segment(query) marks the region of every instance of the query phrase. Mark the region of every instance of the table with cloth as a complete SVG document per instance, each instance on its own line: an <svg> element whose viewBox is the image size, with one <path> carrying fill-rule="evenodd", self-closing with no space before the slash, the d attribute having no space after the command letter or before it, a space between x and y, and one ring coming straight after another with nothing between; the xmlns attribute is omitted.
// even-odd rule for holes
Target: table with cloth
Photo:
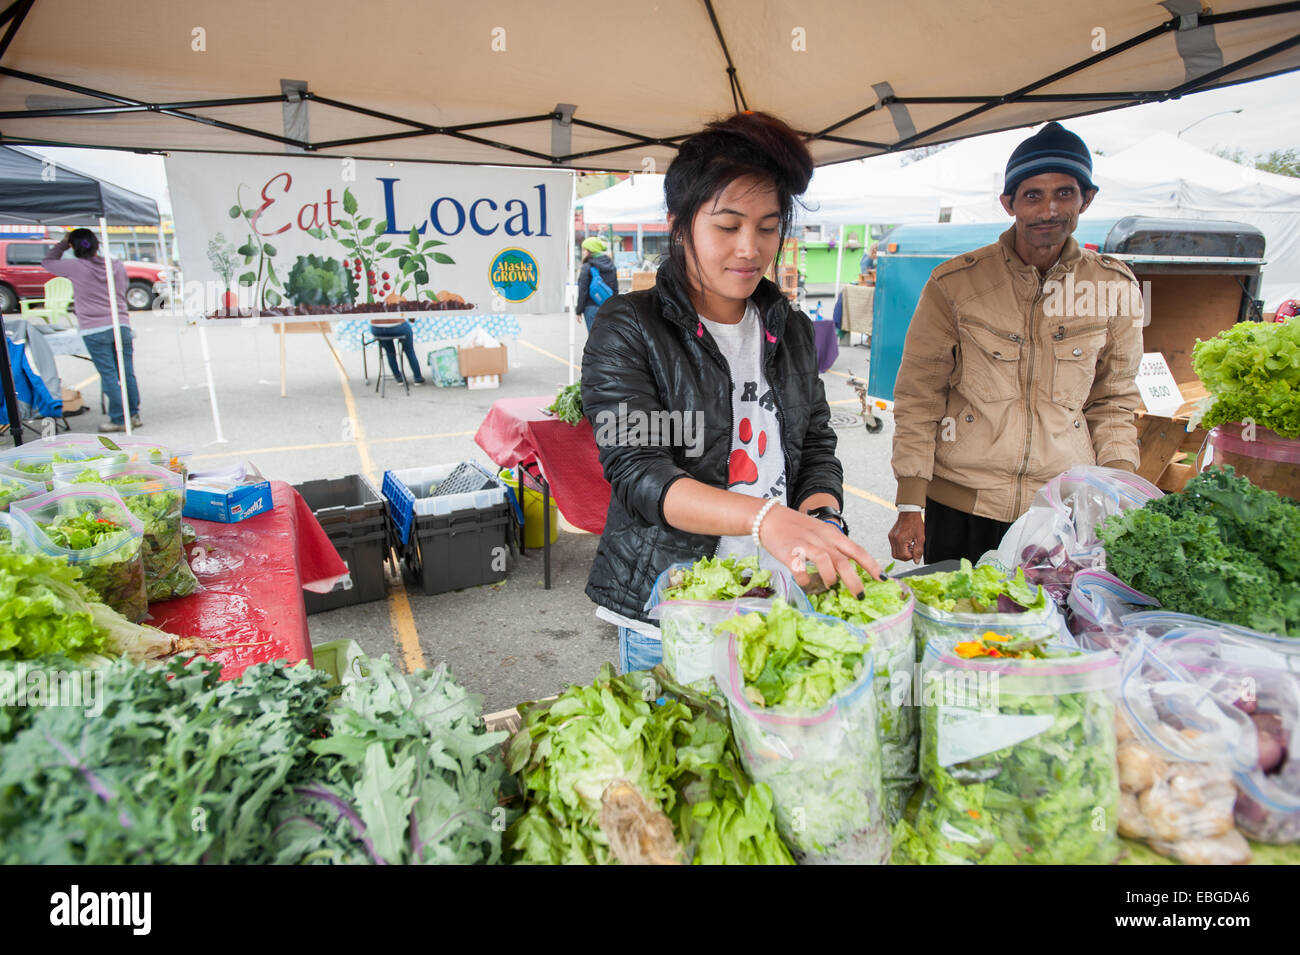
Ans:
<svg viewBox="0 0 1300 955"><path fill-rule="evenodd" d="M230 648L210 654L223 665L222 679L238 677L249 665L281 659L294 662L313 659L302 590L329 592L349 571L308 505L290 484L271 480L273 510L234 524L189 519L199 538L187 548L190 565L203 589L192 596L151 604L149 624L179 636L201 637Z"/></svg>
<svg viewBox="0 0 1300 955"><path fill-rule="evenodd" d="M838 333L833 321L829 320L813 321L816 352L819 372L824 373L831 368L838 357L839 352Z"/></svg>
<svg viewBox="0 0 1300 955"><path fill-rule="evenodd" d="M518 338L522 333L516 315L495 313L466 315L447 312L409 313L415 342L457 341L479 326L495 339ZM370 337L370 316L362 318L347 318L333 323L333 338L344 350L361 350L363 336ZM373 317L381 319L396 317L380 313Z"/></svg>

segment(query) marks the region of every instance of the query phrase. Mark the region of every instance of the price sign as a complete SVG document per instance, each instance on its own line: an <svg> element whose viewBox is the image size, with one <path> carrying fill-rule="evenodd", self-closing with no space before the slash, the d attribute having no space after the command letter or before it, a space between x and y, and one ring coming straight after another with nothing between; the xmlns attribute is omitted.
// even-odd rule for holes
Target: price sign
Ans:
<svg viewBox="0 0 1300 955"><path fill-rule="evenodd" d="M1184 399L1163 355L1158 353L1144 353L1136 380L1147 413L1163 416L1171 416L1183 405Z"/></svg>

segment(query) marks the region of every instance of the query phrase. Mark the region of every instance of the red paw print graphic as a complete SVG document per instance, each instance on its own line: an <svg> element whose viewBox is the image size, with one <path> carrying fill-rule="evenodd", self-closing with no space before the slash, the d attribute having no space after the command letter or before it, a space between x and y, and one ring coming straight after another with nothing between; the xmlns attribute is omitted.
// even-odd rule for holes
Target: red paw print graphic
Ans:
<svg viewBox="0 0 1300 955"><path fill-rule="evenodd" d="M745 448L736 448L731 454L729 464L729 486L755 484L758 479L758 466ZM752 421L745 417L740 423L738 433L742 444L749 445L754 438ZM764 430L758 434L757 453L760 458L767 452L767 435Z"/></svg>

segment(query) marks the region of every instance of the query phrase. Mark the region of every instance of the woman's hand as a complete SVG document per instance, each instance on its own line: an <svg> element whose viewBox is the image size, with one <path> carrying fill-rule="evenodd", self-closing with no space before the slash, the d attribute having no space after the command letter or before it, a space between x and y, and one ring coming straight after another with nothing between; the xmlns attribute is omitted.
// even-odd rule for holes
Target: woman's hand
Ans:
<svg viewBox="0 0 1300 955"><path fill-rule="evenodd" d="M825 585L830 588L841 578L852 594L860 597L863 592L863 583L853 566L854 561L875 579L883 579L879 566L866 551L832 525L789 508L776 506L764 518L759 529L760 541L769 553L793 572L796 582L802 587L807 587L811 579L805 564L812 561Z"/></svg>
<svg viewBox="0 0 1300 955"><path fill-rule="evenodd" d="M888 536L890 543L892 556L898 560L912 560L919 564L923 559L925 539L925 529L923 513L914 511L900 513Z"/></svg>

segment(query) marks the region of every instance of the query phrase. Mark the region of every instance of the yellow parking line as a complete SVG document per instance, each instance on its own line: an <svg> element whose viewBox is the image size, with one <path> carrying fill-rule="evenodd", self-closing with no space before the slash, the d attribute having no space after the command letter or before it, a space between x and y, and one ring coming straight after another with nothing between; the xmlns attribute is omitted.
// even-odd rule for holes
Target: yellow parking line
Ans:
<svg viewBox="0 0 1300 955"><path fill-rule="evenodd" d="M830 401L826 402L830 405L858 404L859 400L855 398L850 399L845 399Z"/></svg>
<svg viewBox="0 0 1300 955"><path fill-rule="evenodd" d="M885 508L890 510L897 511L896 505L876 495L869 492L850 485L844 484L843 490L865 499Z"/></svg>
<svg viewBox="0 0 1300 955"><path fill-rule="evenodd" d="M83 381L72 386L72 390L80 391L88 387L92 384L100 380L100 376L97 371L96 373L89 376Z"/></svg>
<svg viewBox="0 0 1300 955"><path fill-rule="evenodd" d="M207 454L194 456L194 461L231 457L240 457L274 453L308 451L351 446L356 442L346 441L338 441L313 444L295 445L260 448ZM476 431L457 431L440 433L411 435L368 440L369 445L411 441L440 439L475 435Z"/></svg>
<svg viewBox="0 0 1300 955"><path fill-rule="evenodd" d="M824 374L830 374L839 376L845 378L851 378L855 376L842 372L833 370L829 370Z"/></svg>
<svg viewBox="0 0 1300 955"><path fill-rule="evenodd" d="M418 632L410 606L403 579L399 572L388 593L388 607L395 641L400 649L407 671L412 672L426 668ZM360 457L362 470L371 481L377 483L379 479L369 448L346 370L338 363L339 378L347 410L350 432Z"/></svg>
<svg viewBox="0 0 1300 955"><path fill-rule="evenodd" d="M579 366L573 364L565 358L564 358L530 343L519 337L517 340L519 344L556 361L568 367L580 370Z"/></svg>

